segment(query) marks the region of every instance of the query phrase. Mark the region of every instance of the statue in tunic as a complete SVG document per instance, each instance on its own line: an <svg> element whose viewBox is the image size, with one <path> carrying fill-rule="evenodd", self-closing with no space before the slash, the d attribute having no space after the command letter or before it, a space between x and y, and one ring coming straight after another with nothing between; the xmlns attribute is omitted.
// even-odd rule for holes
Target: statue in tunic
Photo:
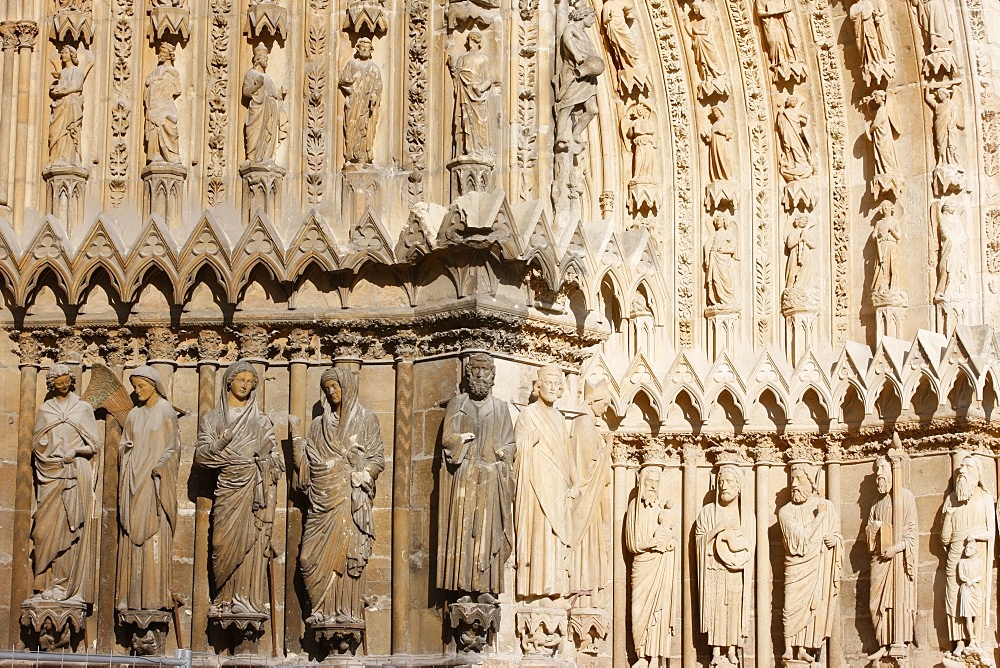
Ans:
<svg viewBox="0 0 1000 668"><path fill-rule="evenodd" d="M653 175L657 145L655 136L656 128L655 122L651 117L652 113L650 108L644 103L637 103L631 107L631 112L623 122L625 135L632 145L632 183L653 183Z"/></svg>
<svg viewBox="0 0 1000 668"><path fill-rule="evenodd" d="M247 100L248 110L244 125L245 149L247 162L260 164L273 163L278 144L287 136L287 119L283 101L285 97L285 89L279 89L273 80L266 72L269 59L269 50L262 44L258 44L253 51L252 66L245 74L242 87L242 96Z"/></svg>
<svg viewBox="0 0 1000 668"><path fill-rule="evenodd" d="M969 276L969 234L966 228L966 222L959 213L954 202L946 200L933 203L931 211L931 221L938 240L937 282L934 298L935 302L950 300L960 301L966 299L965 289Z"/></svg>
<svg viewBox="0 0 1000 668"><path fill-rule="evenodd" d="M911 491L901 486L901 481L894 480L892 464L888 457L884 456L876 460L874 467L879 498L872 506L865 530L871 559L869 607L876 637L881 649L870 658L873 662L887 653L892 645L912 643L916 608L916 584L919 534L916 501ZM902 515L895 519L892 512L897 498Z"/></svg>
<svg viewBox="0 0 1000 668"><path fill-rule="evenodd" d="M166 392L159 374L151 367L142 365L130 374L130 381L139 404L129 412L123 429L120 448L118 507L119 517L119 541L116 596L116 607L119 611L172 609L173 605L170 587L173 537L177 524L177 489L180 452L177 412L166 398Z"/></svg>
<svg viewBox="0 0 1000 668"><path fill-rule="evenodd" d="M737 292L738 268L738 241L734 227L726 216L717 216L712 219L715 231L706 242L704 246L704 264L708 306L725 307L734 307L738 305Z"/></svg>
<svg viewBox="0 0 1000 668"><path fill-rule="evenodd" d="M818 651L830 635L836 618L840 574L843 556L843 541L840 531L840 518L832 503L818 495L817 483L818 467L806 462L798 462L791 465L790 503L785 504L778 512L778 520L785 548L784 569L784 599L783 622L785 645L784 659L814 662Z"/></svg>
<svg viewBox="0 0 1000 668"><path fill-rule="evenodd" d="M475 29L469 35L467 42L467 51L449 64L455 86L455 102L453 128L454 138L454 153L456 157L461 156L489 157L493 154L489 112L489 93L497 83L493 74L489 58L482 51L482 33Z"/></svg>
<svg viewBox="0 0 1000 668"><path fill-rule="evenodd" d="M812 163L814 149L809 132L810 115L800 107L800 102L797 96L788 94L776 117L777 134L781 150L779 158L779 171L786 181L795 181L807 178L813 174L814 170Z"/></svg>
<svg viewBox="0 0 1000 668"><path fill-rule="evenodd" d="M873 294L890 293L899 289L900 278L897 266L897 259L898 245L903 236L903 228L900 220L895 214L895 206L890 200L884 200L879 207L880 217L875 226L873 233L877 251L872 284Z"/></svg>
<svg viewBox="0 0 1000 668"><path fill-rule="evenodd" d="M59 54L61 67L54 75L54 80L49 89L51 100L51 110L48 142L50 165L80 165L81 160L80 150L84 116L84 100L83 93L84 85L94 64L93 60L85 51L81 52L72 46L64 45Z"/></svg>
<svg viewBox="0 0 1000 668"><path fill-rule="evenodd" d="M662 463L643 463L640 469L637 494L629 502L625 519L625 548L634 555L630 580L632 637L638 660L632 668L668 668L676 611L674 584L680 582L679 519L670 502L661 501Z"/></svg>
<svg viewBox="0 0 1000 668"><path fill-rule="evenodd" d="M868 86L892 79L895 73L895 56L891 36L886 0L857 0L850 8L849 15L853 22L858 50L861 58L862 76Z"/></svg>
<svg viewBox="0 0 1000 668"><path fill-rule="evenodd" d="M38 599L65 602L78 605L92 602L90 587L93 563L91 532L96 528L91 526L95 500L95 480L91 460L101 447L92 406L73 393L76 376L67 364L54 364L46 374L46 383L51 397L42 404L37 413L32 439L32 446L36 499L31 532L34 582L33 589Z"/></svg>
<svg viewBox="0 0 1000 668"><path fill-rule="evenodd" d="M586 31L594 24L595 16L594 9L587 4L570 11L569 22L560 37L556 67L556 78L554 110L556 115L555 151L581 153L585 145L583 134L589 124L598 114L597 94L598 76L604 72L605 66L604 61Z"/></svg>
<svg viewBox="0 0 1000 668"><path fill-rule="evenodd" d="M701 139L708 149L708 183L705 188L705 211L711 212L728 205L735 206L736 194L729 181L733 171L731 145L733 130L721 107L714 106L709 110L708 119L711 126L699 134Z"/></svg>
<svg viewBox="0 0 1000 668"><path fill-rule="evenodd" d="M516 449L515 464L516 476L515 508L516 592L519 597L560 597L570 594L569 570L571 566L573 540L572 505L578 495L577 477L564 417L554 405L563 392L563 373L557 365L540 368L534 390L537 400L527 406L518 418L515 429Z"/></svg>
<svg viewBox="0 0 1000 668"><path fill-rule="evenodd" d="M503 592L504 565L514 546L513 516L515 441L513 424L507 404L491 394L496 372L493 358L485 353L472 353L465 361L465 390L449 402L445 415L442 437L443 460L439 491L439 527L437 585L440 589L495 596Z"/></svg>
<svg viewBox="0 0 1000 668"><path fill-rule="evenodd" d="M944 504L941 540L947 552L945 575L945 609L947 616L949 637L955 644L954 654L960 656L975 638L969 636L968 619L974 618L976 628L989 628L989 596L963 596L963 585L967 585L974 578L973 571L982 578L981 591L990 593L992 585L991 579L996 529L996 501L983 485L981 465L974 454L965 453L955 474L953 487ZM969 556L963 557L970 545L974 547Z"/></svg>
<svg viewBox="0 0 1000 668"><path fill-rule="evenodd" d="M718 470L715 500L702 508L695 523L694 531L698 560L698 593L700 597L700 631L706 635L713 654L711 666L721 666L724 658L732 668L739 666L737 649L744 646L751 632L750 611L753 605L753 579L756 536L755 518L749 503L742 496L743 473L735 464L724 464Z"/></svg>
<svg viewBox="0 0 1000 668"><path fill-rule="evenodd" d="M705 0L692 0L689 19L684 26L691 41L694 58L700 78L698 88L699 98L706 99L714 95L728 95L730 89L724 57L711 32L711 12Z"/></svg>
<svg viewBox="0 0 1000 668"><path fill-rule="evenodd" d="M928 89L925 94L926 103L933 109L933 141L936 159L936 166L940 168L946 166L961 169L962 162L960 157L959 148L961 141L961 132L965 127L964 115L954 96L954 92L949 86L941 86L934 89Z"/></svg>
<svg viewBox="0 0 1000 668"><path fill-rule="evenodd" d="M182 91L179 72L174 65L174 45L164 41L158 49L158 64L150 73L145 82L145 134L147 157L151 163L180 163L180 138L178 124L179 117L176 102Z"/></svg>
<svg viewBox="0 0 1000 668"><path fill-rule="evenodd" d="M648 74L645 66L640 60L640 50L631 32L631 26L634 20L635 9L632 0L609 0L603 4L601 12L601 22L609 44L609 52L618 71L619 82L624 92L635 89L644 90L648 85Z"/></svg>
<svg viewBox="0 0 1000 668"><path fill-rule="evenodd" d="M926 62L932 72L942 68L949 72L957 66L952 48L955 37L955 30L951 10L943 0L911 0L912 6L916 12L919 24L924 36L927 56Z"/></svg>
<svg viewBox="0 0 1000 668"><path fill-rule="evenodd" d="M309 500L301 541L300 568L313 611L306 621L313 626L363 623L365 578L364 572L372 553L375 536L372 506L378 477L385 465L384 450L378 417L359 403L357 377L347 368L331 368L324 371L320 381L323 397L323 414L312 421L305 439L294 438L294 486L307 493Z"/></svg>
<svg viewBox="0 0 1000 668"><path fill-rule="evenodd" d="M273 554L271 540L277 496L277 486L284 471L284 461L277 444L271 420L257 406L256 389L260 380L251 362L241 360L229 366L224 375L219 402L201 421L194 457L194 464L219 471L211 515L212 534L211 551L212 572L216 591L209 617L221 618L232 616L267 617L266 567Z"/></svg>
<svg viewBox="0 0 1000 668"><path fill-rule="evenodd" d="M895 148L895 140L900 134L900 126L894 110L892 100L884 90L875 90L868 99L870 108L873 114L867 128L866 134L872 142L874 159L874 177L873 194L877 198L883 190L894 190L902 186L901 171Z"/></svg>
<svg viewBox="0 0 1000 668"><path fill-rule="evenodd" d="M791 0L756 0L756 10L762 26L764 44L772 70L778 80L801 82L806 79L806 70L800 54L800 47Z"/></svg>
<svg viewBox="0 0 1000 668"><path fill-rule="evenodd" d="M793 227L785 239L785 252L788 256L785 274L785 289L809 287L815 274L815 267L810 267L810 257L818 244L818 225L811 222L807 215L801 214L793 218Z"/></svg>
<svg viewBox="0 0 1000 668"><path fill-rule="evenodd" d="M344 95L344 127L346 168L355 169L371 164L373 160L373 147L380 109L382 89L382 79L380 71L376 63L372 61L373 46L370 38L362 37L357 41L355 57L347 62L341 74L339 86Z"/></svg>
<svg viewBox="0 0 1000 668"><path fill-rule="evenodd" d="M604 414L610 405L606 381L602 380L596 384L587 382L584 389L584 400L590 412L572 420L571 448L576 459L579 494L573 504L573 524L575 535L571 573L571 589L576 592L589 592L590 598L596 598L601 590L610 582L612 502L611 493L611 444L601 429ZM574 606L585 607L578 599Z"/></svg>

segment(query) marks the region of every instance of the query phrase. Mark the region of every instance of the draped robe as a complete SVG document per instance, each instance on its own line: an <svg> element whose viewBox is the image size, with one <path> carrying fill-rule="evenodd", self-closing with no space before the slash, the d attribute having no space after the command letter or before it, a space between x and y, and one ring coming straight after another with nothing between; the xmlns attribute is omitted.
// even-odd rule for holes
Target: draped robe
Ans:
<svg viewBox="0 0 1000 668"><path fill-rule="evenodd" d="M367 164L372 161L372 152L379 112L383 84L379 68L373 61L356 58L347 61L338 83L345 96L344 113L345 161L354 163Z"/></svg>
<svg viewBox="0 0 1000 668"><path fill-rule="evenodd" d="M300 567L312 609L311 621L322 622L336 619L356 621L363 619L364 570L371 555L375 536L372 509L376 480L385 466L383 441L377 416L357 402L357 386L350 371L337 372L342 394L341 409L339 416L327 403L323 414L311 422L302 456L296 455L297 486L307 492L310 503L304 524L300 556ZM357 487L352 486L352 474L367 471L372 481Z"/></svg>
<svg viewBox="0 0 1000 668"><path fill-rule="evenodd" d="M49 144L49 156L52 164L80 164L80 137L83 125L84 109L83 88L88 72L80 65L68 64L61 69L57 80L49 90L52 98L51 107Z"/></svg>
<svg viewBox="0 0 1000 668"><path fill-rule="evenodd" d="M871 554L870 593L870 612L878 643L884 647L897 642L912 642L916 607L916 588L918 537L917 510L914 496L910 490L904 488L899 491L901 495L903 515L899 522L902 536L900 542L904 543L904 551L897 557L887 560L880 558L882 547L879 541L879 523L890 526L895 537L892 495L886 494L872 506L866 531ZM895 614L903 614L903 637L896 638L893 626ZM902 581L897 583L895 559L902 559ZM895 594L896 588L901 588L901 610L896 611Z"/></svg>
<svg viewBox="0 0 1000 668"><path fill-rule="evenodd" d="M633 498L628 506L625 522L625 547L634 555L630 581L632 630L633 640L637 655L641 658L660 659L661 665L665 665L666 657L670 656L672 629L676 612L674 584L680 581L680 541L676 540L677 545L672 551L656 552L650 549L654 536L663 523L676 534L677 523L674 514L656 505L646 506L637 498Z"/></svg>
<svg viewBox="0 0 1000 668"><path fill-rule="evenodd" d="M589 413L573 420L572 451L575 456L580 492L573 504L573 526L575 533L571 574L571 590L576 591L590 591L593 597L610 581L611 509L611 451L610 446L595 424L595 417Z"/></svg>
<svg viewBox="0 0 1000 668"><path fill-rule="evenodd" d="M78 599L83 602L91 602L89 573L93 556L91 552L91 519L95 498L94 477L89 459L99 448L97 426L92 407L71 392L64 400L53 398L44 402L38 411L33 434L33 447L36 482L36 502L31 533L33 549L33 571L36 578L35 588L50 591L55 588L62 589L61 600ZM76 450L90 451L85 455L75 454ZM69 463L63 462L66 457L73 457Z"/></svg>
<svg viewBox="0 0 1000 668"><path fill-rule="evenodd" d="M956 641L965 639L965 630L959 608L959 594L960 588L958 565L962 558L966 539L971 537L980 542L974 559L979 559L983 567L978 571L984 574L983 591L991 593L991 579L996 527L995 507L992 497L981 487L976 487L968 501L961 503L953 492L946 500L943 513L944 517L941 532L941 540L947 550L945 577L945 610L947 615L950 640ZM989 629L989 596L984 596L980 613L976 616L981 619L981 628Z"/></svg>
<svg viewBox="0 0 1000 668"><path fill-rule="evenodd" d="M698 590L700 594L700 630L707 635L709 645L715 647L742 646L750 631L750 613L753 603L753 580L756 527L754 514L746 507L742 495L726 507L714 502L703 507L698 516L694 528L698 562ZM748 546L748 559L738 568L721 560L717 544L720 540L729 541L741 533Z"/></svg>
<svg viewBox="0 0 1000 668"><path fill-rule="evenodd" d="M463 393L451 400L446 410L442 441L443 459L439 500L438 587L447 590L498 594L502 592L504 565L512 550L514 541L512 503L514 490L513 465L516 447L513 424L506 403L491 394L480 403ZM461 433L475 433L475 439L467 444L461 442Z"/></svg>
<svg viewBox="0 0 1000 668"><path fill-rule="evenodd" d="M269 75L255 67L245 73L242 90L243 97L248 99L248 110L244 126L246 157L249 162L260 163L273 161L277 146L280 140L285 122L284 111L277 86Z"/></svg>
<svg viewBox="0 0 1000 668"><path fill-rule="evenodd" d="M176 487L180 453L177 414L170 402L161 397L152 407L138 406L129 412L122 434L119 469L119 545L116 596L116 607L121 610L151 610L172 608L170 573L173 535L176 525L177 506ZM158 480L151 475L155 469L160 475Z"/></svg>
<svg viewBox="0 0 1000 668"><path fill-rule="evenodd" d="M456 60L453 72L455 83L454 135L456 156L488 156L491 152L491 142L489 122L488 96L493 84L489 58L480 50L466 52Z"/></svg>
<svg viewBox="0 0 1000 668"><path fill-rule="evenodd" d="M516 475L515 514L516 540L516 593L520 596L556 596L568 594L570 590L569 575L573 537L572 512L568 491L576 484L576 474L564 419L560 412L539 400L526 407L519 417L515 429L517 452L515 461Z"/></svg>
<svg viewBox="0 0 1000 668"><path fill-rule="evenodd" d="M179 71L170 64L162 63L153 68L146 80L145 103L145 134L148 158L154 162L180 163L180 141L178 125L178 111L175 99L182 93Z"/></svg>

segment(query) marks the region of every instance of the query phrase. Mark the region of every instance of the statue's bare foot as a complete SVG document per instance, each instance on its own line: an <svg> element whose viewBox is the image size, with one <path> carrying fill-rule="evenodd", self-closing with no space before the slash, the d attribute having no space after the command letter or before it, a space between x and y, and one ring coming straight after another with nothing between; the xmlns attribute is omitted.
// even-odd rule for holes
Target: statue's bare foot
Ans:
<svg viewBox="0 0 1000 668"><path fill-rule="evenodd" d="M955 656L960 656L964 653L965 649L965 642L960 640L956 642L954 653Z"/></svg>
<svg viewBox="0 0 1000 668"><path fill-rule="evenodd" d="M736 648L732 646L728 649L727 658L731 665L735 667L739 665Z"/></svg>
<svg viewBox="0 0 1000 668"><path fill-rule="evenodd" d="M791 660L793 657L793 648L790 646L788 646L782 656L783 661L784 660Z"/></svg>
<svg viewBox="0 0 1000 668"><path fill-rule="evenodd" d="M883 646L879 648L876 652L872 654L867 657L868 661L872 661L873 662L878 660L887 653L887 648Z"/></svg>
<svg viewBox="0 0 1000 668"><path fill-rule="evenodd" d="M811 663L813 660L813 658L809 651L804 647L799 647L798 658L799 660Z"/></svg>

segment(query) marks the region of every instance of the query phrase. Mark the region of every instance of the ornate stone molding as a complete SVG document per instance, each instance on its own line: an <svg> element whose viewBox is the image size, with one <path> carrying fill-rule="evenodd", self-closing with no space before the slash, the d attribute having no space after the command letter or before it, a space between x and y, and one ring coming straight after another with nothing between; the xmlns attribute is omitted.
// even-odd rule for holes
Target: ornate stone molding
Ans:
<svg viewBox="0 0 1000 668"><path fill-rule="evenodd" d="M424 189L423 179L426 168L425 152L426 148L427 109L429 5L427 0L407 0L406 5L407 34L406 45L407 52L406 119L404 161L405 168L409 170L408 181L408 191L411 202L422 199Z"/></svg>
<svg viewBox="0 0 1000 668"><path fill-rule="evenodd" d="M226 175L228 163L227 148L230 140L229 133L230 122L228 108L229 80L230 76L229 49L232 15L232 0L211 0L210 42L212 51L207 66L209 78L207 100L208 110L207 131L206 198L209 206L216 206L222 203L226 192Z"/></svg>
<svg viewBox="0 0 1000 668"><path fill-rule="evenodd" d="M131 121L132 79L133 20L134 14L133 0L115 0L114 4L112 85L113 95L110 104L110 130L113 139L108 160L110 203L116 208L122 205L128 189L129 156L130 157L129 145Z"/></svg>

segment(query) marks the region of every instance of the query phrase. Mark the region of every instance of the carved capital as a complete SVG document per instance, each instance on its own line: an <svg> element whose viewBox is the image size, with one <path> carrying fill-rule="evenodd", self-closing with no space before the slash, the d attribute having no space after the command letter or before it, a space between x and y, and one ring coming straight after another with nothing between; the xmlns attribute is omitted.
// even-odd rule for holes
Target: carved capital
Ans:
<svg viewBox="0 0 1000 668"><path fill-rule="evenodd" d="M79 334L71 334L59 338L57 342L58 354L58 359L62 361L81 362L88 351L89 346Z"/></svg>
<svg viewBox="0 0 1000 668"><path fill-rule="evenodd" d="M146 334L146 347L149 360L176 360L178 336L168 328L164 327L155 327L149 329Z"/></svg>
<svg viewBox="0 0 1000 668"><path fill-rule="evenodd" d="M271 335L269 331L263 327L253 326L248 326L241 329L238 334L240 349L240 356L243 358L267 359L271 344Z"/></svg>
<svg viewBox="0 0 1000 668"><path fill-rule="evenodd" d="M307 360L311 357L313 349L313 334L311 330L296 328L291 331L288 337L287 346L288 352L291 359L297 361L302 361Z"/></svg>
<svg viewBox="0 0 1000 668"><path fill-rule="evenodd" d="M33 49L36 44L39 31L37 22L24 20L16 22L16 31L19 49Z"/></svg>
<svg viewBox="0 0 1000 668"><path fill-rule="evenodd" d="M615 434L613 442L611 455L612 459L612 466L616 467L620 466L633 467L638 466L638 457L632 442L621 439L619 434Z"/></svg>
<svg viewBox="0 0 1000 668"><path fill-rule="evenodd" d="M11 339L17 342L17 352L19 356L21 365L38 365L44 352L44 346L32 332L18 332L16 331L11 334Z"/></svg>
<svg viewBox="0 0 1000 668"><path fill-rule="evenodd" d="M758 444L751 450L754 461L756 465L773 466L781 465L782 461L780 452L771 441L765 441Z"/></svg>
<svg viewBox="0 0 1000 668"><path fill-rule="evenodd" d="M216 361L222 357L224 347L222 337L217 331L209 329L205 329L199 332L197 342L198 359L203 362L210 361Z"/></svg>
<svg viewBox="0 0 1000 668"><path fill-rule="evenodd" d="M16 49L19 43L15 21L4 21L0 23L0 42L4 51Z"/></svg>

